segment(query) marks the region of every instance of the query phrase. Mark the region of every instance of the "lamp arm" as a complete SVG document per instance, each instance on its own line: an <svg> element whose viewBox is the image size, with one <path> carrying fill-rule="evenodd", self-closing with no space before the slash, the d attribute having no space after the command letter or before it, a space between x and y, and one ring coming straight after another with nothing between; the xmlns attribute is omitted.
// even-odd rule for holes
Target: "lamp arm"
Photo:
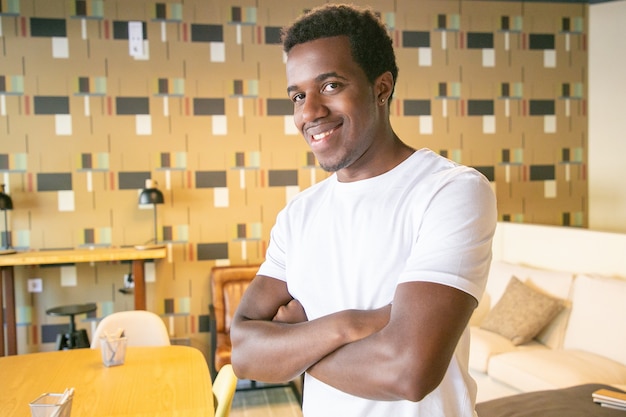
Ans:
<svg viewBox="0 0 626 417"><path fill-rule="evenodd" d="M154 208L154 244L158 244L157 222L157 203L153 204Z"/></svg>
<svg viewBox="0 0 626 417"><path fill-rule="evenodd" d="M10 249L11 247L11 241L9 232L8 228L7 215L7 211L6 209L1 211L5 212L4 213L4 230L6 242L5 247L5 249Z"/></svg>

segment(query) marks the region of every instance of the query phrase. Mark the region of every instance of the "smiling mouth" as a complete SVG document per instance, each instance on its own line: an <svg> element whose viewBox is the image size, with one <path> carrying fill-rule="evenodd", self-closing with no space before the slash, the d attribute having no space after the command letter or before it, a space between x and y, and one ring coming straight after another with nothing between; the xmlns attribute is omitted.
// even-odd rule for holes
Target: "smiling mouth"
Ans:
<svg viewBox="0 0 626 417"><path fill-rule="evenodd" d="M318 134L312 135L312 139L316 141L319 141L331 135L335 130L335 128L332 129Z"/></svg>

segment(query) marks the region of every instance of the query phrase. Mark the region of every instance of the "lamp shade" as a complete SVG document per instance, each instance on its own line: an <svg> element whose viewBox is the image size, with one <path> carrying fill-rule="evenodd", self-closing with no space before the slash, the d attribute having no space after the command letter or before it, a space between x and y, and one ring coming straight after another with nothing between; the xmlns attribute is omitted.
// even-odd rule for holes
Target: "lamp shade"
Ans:
<svg viewBox="0 0 626 417"><path fill-rule="evenodd" d="M11 248L11 234L8 228L7 210L13 210L13 203L11 197L5 193L5 186L6 185L2 184L0 194L0 209L4 214L4 231L2 235L3 250L5 249L7 250ZM0 304L1 302L1 296L0 298Z"/></svg>
<svg viewBox="0 0 626 417"><path fill-rule="evenodd" d="M13 209L13 205L12 200L10 196L4 192L5 190L5 185L3 184L1 185L0 198L0 210L11 210Z"/></svg>
<svg viewBox="0 0 626 417"><path fill-rule="evenodd" d="M164 197L162 192L156 188L146 188L141 191L139 198L139 204L164 204Z"/></svg>
<svg viewBox="0 0 626 417"><path fill-rule="evenodd" d="M151 180L147 178L145 188L141 192L139 196L139 204L164 204L164 197L162 192L157 188L157 184Z"/></svg>

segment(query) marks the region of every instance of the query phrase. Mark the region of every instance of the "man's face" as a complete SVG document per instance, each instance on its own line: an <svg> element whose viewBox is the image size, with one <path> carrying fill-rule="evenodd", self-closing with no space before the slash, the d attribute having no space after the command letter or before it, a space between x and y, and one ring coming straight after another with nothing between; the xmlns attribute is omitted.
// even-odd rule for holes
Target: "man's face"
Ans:
<svg viewBox="0 0 626 417"><path fill-rule="evenodd" d="M352 58L348 38L343 36L320 39L297 45L290 50L287 61L287 75L288 93L294 104L294 122L303 135L320 164L326 170L332 172L342 170L357 171L373 158L373 144L380 126L380 107L372 85L368 81L364 72Z"/></svg>

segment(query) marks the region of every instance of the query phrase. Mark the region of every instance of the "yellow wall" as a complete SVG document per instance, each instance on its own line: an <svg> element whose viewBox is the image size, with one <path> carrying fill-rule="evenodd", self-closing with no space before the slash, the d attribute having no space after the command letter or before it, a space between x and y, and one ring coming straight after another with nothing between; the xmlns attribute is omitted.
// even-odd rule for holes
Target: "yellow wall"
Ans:
<svg viewBox="0 0 626 417"><path fill-rule="evenodd" d="M9 214L12 244L19 250L143 244L153 236L152 208L138 208L137 197L145 179L156 180L166 199L158 208L159 240L169 244L171 258L157 262L153 282L148 283L148 309L171 316L174 334L204 348L208 342L206 321L209 299L208 272L213 265L261 262L275 216L292 195L327 176L313 161L305 144L293 128L286 99L283 53L275 41L279 28L321 1L133 1L2 0L0 75L0 173L16 208ZM382 15L395 42L400 73L392 108L392 121L399 136L414 147L427 147L488 174L497 194L500 221L577 226L587 226L587 6L578 4L480 1L410 0L368 2ZM128 264L19 268L18 275L19 350L51 349L50 335L64 319L45 316L45 309L65 303L98 302L98 316L132 307L132 296L119 293ZM144 55L134 57L129 54L128 21L144 22ZM43 278L43 293L27 292L29 278ZM66 280L76 273L77 283Z"/></svg>

